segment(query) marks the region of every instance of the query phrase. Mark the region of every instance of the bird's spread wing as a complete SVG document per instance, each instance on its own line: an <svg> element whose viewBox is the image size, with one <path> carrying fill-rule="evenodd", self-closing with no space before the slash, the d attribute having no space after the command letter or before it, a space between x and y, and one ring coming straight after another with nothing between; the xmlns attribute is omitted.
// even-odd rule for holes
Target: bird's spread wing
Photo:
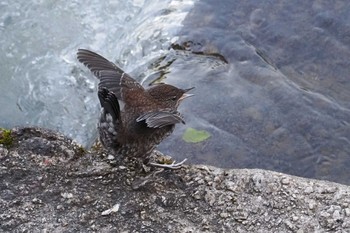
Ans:
<svg viewBox="0 0 350 233"><path fill-rule="evenodd" d="M91 51L84 49L79 49L77 55L78 60L90 69L94 74L100 81L99 88L106 88L114 93L118 99L123 100L122 87L129 89L133 88L137 90L144 91L144 89L141 85L113 63L109 61L100 55Z"/></svg>
<svg viewBox="0 0 350 233"><path fill-rule="evenodd" d="M119 103L117 98L114 94L114 93L105 88L99 88L98 93L98 95L101 105L105 110L108 113L112 116L114 122L120 124L121 124L121 120L120 109Z"/></svg>
<svg viewBox="0 0 350 233"><path fill-rule="evenodd" d="M176 123L181 123L185 124L185 123L182 117L179 112L155 111L157 112L148 112L142 115L135 120L138 122L145 121L148 127L153 128L160 128L169 125L178 124Z"/></svg>

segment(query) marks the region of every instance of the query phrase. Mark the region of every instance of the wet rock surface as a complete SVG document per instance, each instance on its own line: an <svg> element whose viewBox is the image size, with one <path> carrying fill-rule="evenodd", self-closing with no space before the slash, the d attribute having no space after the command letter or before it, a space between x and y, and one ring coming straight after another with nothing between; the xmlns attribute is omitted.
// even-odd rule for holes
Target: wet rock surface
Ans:
<svg viewBox="0 0 350 233"><path fill-rule="evenodd" d="M133 162L111 164L111 155L97 148L93 151L87 152L71 140L52 131L36 128L18 128L12 130L13 144L7 147L0 145L0 232L216 232L350 232L350 187L330 182L301 178L274 172L254 169L221 169L213 167L197 165L187 165L182 169L174 171L164 171L152 177L151 181L137 189L133 189L132 184L146 176Z"/></svg>

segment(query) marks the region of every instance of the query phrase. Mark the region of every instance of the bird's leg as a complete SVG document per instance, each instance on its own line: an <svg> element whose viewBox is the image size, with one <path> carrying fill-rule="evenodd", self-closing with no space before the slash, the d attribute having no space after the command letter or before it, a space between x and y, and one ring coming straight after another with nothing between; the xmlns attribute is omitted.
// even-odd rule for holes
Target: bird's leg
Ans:
<svg viewBox="0 0 350 233"><path fill-rule="evenodd" d="M146 164L149 166L166 169L177 169L181 168L186 161L188 159L185 159L182 161L178 163L169 156L167 156L156 150L154 150L151 155L150 157L150 161Z"/></svg>

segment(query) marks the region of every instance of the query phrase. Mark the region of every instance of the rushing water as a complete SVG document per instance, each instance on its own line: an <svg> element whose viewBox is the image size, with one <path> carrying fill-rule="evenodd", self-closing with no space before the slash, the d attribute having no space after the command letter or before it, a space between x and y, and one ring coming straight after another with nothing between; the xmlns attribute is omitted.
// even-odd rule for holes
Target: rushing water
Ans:
<svg viewBox="0 0 350 233"><path fill-rule="evenodd" d="M96 96L96 88L97 80L77 62L76 53L78 48L88 48L101 53L112 60L117 60L125 70L130 71L138 69L135 73L136 77L140 79L147 73L147 63L160 56L168 49L169 40L173 39L172 35L178 30L184 17L183 11L192 5L190 1L185 2L158 0L149 1L145 0L126 1L122 0L106 1L70 1L66 2L52 1L5 1L0 3L0 9L2 13L0 21L1 45L0 63L2 74L0 81L0 104L2 108L0 116L0 126L5 127L12 127L16 125L35 125L56 129L86 145L90 145L96 136L96 125L99 112L98 102Z"/></svg>
<svg viewBox="0 0 350 233"><path fill-rule="evenodd" d="M54 128L86 145L90 145L96 136L95 127L99 110L96 94L96 79L74 59L77 48L89 48L116 62L137 79L147 84L160 77L167 76L164 81L184 88L194 86L196 96L185 101L180 109L186 120L186 125L178 126L174 134L160 146L161 150L179 159L188 157L192 163L203 163L224 167L269 169L307 177L320 178L350 184L350 60L350 3L346 1L256 1L216 1L212 0L190 1L139 0L129 1L97 1L75 1L64 3L53 1L12 1L0 3L1 16L0 21L1 44L0 63L2 74L0 81L0 126L7 127L28 124ZM212 136L207 140L194 144L183 142L182 135L187 127L208 131Z"/></svg>

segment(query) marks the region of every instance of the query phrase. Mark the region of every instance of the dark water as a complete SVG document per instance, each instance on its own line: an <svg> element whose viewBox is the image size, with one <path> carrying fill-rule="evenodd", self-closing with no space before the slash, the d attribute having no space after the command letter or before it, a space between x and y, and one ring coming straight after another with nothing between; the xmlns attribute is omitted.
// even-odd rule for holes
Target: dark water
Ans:
<svg viewBox="0 0 350 233"><path fill-rule="evenodd" d="M343 1L207 1L199 1L186 18L177 43L186 47L186 51L178 51L174 74L182 76L186 83L196 86L196 97L186 103L186 115L190 126L209 131L213 135L208 141L194 145L186 144L180 140L180 133L163 146L165 150L170 147L170 153L175 154L181 149L182 157L190 157L194 162L207 163L221 167L252 168L263 168L306 177L325 179L350 184L350 59L350 3Z"/></svg>
<svg viewBox="0 0 350 233"><path fill-rule="evenodd" d="M263 168L301 176L335 181L350 185L350 61L350 1L266 1L202 0L198 1L154 0L118 0L100 1L96 0L67 2L47 1L14 1L0 1L0 69L2 73L0 80L0 127L13 127L19 125L34 125L56 129L88 146L96 137L96 125L99 110L96 89L97 80L76 61L75 54L78 48L88 48L98 52L117 63L138 80L147 84L160 77L166 82L185 88L195 86L195 96L185 101L180 109L186 119L186 125L179 125L173 135L160 145L160 149L178 159L189 158L189 163L201 163L230 168ZM200 143L187 143L181 138L187 127L208 131L212 137Z"/></svg>

